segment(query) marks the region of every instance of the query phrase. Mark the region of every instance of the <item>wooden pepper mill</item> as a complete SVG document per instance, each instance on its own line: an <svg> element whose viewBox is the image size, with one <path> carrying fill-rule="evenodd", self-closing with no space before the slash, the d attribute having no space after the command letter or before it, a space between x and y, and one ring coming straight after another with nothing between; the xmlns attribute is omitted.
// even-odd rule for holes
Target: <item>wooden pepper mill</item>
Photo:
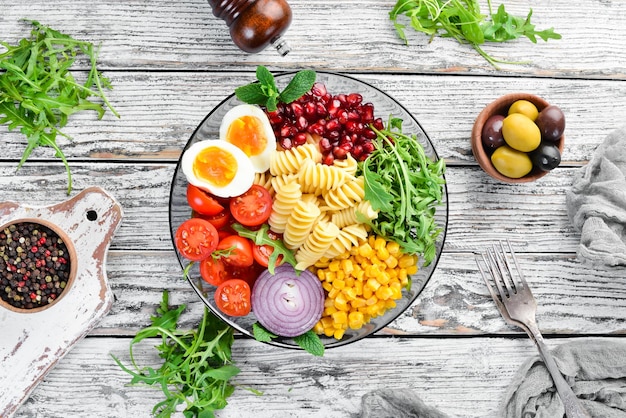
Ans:
<svg viewBox="0 0 626 418"><path fill-rule="evenodd" d="M214 15L224 21L230 29L230 34L233 41L241 50L251 53L259 52L271 44L276 48L280 55L285 56L291 49L281 37L290 25L292 18L291 8L285 0L208 0Z"/></svg>

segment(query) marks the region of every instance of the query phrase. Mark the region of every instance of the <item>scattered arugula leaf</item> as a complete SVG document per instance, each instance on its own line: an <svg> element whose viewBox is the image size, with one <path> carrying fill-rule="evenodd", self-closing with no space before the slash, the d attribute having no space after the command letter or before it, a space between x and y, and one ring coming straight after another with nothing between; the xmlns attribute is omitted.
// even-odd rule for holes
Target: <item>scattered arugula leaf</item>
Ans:
<svg viewBox="0 0 626 418"><path fill-rule="evenodd" d="M491 0L488 0L489 12L488 16L481 14L478 0L398 0L390 12L389 16L399 37L407 44L408 40L404 30L406 26L398 22L398 18L403 15L409 18L411 27L416 31L422 32L433 37L437 35L455 38L460 44L468 43L493 66L498 69L497 63L506 63L515 64L521 62L511 62L499 60L486 53L480 46L486 42L505 42L525 36L533 42L537 42L537 36L546 41L550 39L561 39L561 35L555 32L553 28L537 31L531 22L532 8L525 18L511 15L505 11L504 3L499 5L497 13L493 13Z"/></svg>
<svg viewBox="0 0 626 418"><path fill-rule="evenodd" d="M34 21L29 21L34 27L31 31L31 38L20 40L19 44L14 46L4 42L0 42L7 50L0 54L0 68L5 70L0 76L0 123L7 124L9 131L18 128L27 138L28 142L17 168L22 167L34 149L41 146L53 148L56 156L62 160L68 176L68 195L72 189L72 177L68 161L56 141L58 135L71 139L59 130L67 124L69 116L79 111L90 110L96 111L99 119L103 117L106 109L101 104L90 100L91 97L99 98L114 115L119 117L105 96L103 88L112 88L109 80L100 73L96 67L98 52L91 43L78 40ZM84 83L80 84L69 71L75 61L81 55L87 56L90 61L90 70Z"/></svg>
<svg viewBox="0 0 626 418"><path fill-rule="evenodd" d="M274 274L274 270L278 261L279 256L283 255L283 261L288 263L295 267L297 263L293 252L286 247L282 240L274 240L268 235L269 227L266 223L262 227L257 230L253 231L246 228L243 225L235 223L230 226L241 236L250 239L257 245L270 245L274 250L270 256L268 262L268 269L271 274Z"/></svg>
<svg viewBox="0 0 626 418"><path fill-rule="evenodd" d="M223 409L227 404L227 398L234 392L234 387L229 381L241 371L231 362L231 349L234 339L234 330L218 318L205 307L203 317L197 330L182 331L178 329L179 317L185 309L185 305L170 309L168 291L163 291L162 301L157 309L157 315L151 317L152 325L139 331L130 344L130 359L133 369L126 366L116 357L112 355L115 362L126 372L132 376L131 385L143 384L148 386L157 385L164 393L165 399L154 406L152 413L158 417L167 418L177 411L177 405L185 404L183 415L187 417L209 418L214 416L213 411ZM143 339L161 336L161 344L155 347L164 361L159 369L138 366L133 355L133 347Z"/></svg>
<svg viewBox="0 0 626 418"><path fill-rule="evenodd" d="M315 356L323 356L325 349L323 344L319 336L311 330L299 336L294 337L293 339L295 343L309 353ZM259 323L255 322L253 325L253 335L256 340L262 342L269 342L273 339L279 337L269 331Z"/></svg>
<svg viewBox="0 0 626 418"><path fill-rule="evenodd" d="M270 71L265 67L261 65L256 68L256 75L258 82L248 84L235 89L235 94L238 99L245 103L265 106L267 110L271 112L277 110L277 103L280 102L288 104L299 98L311 89L316 79L316 73L312 70L302 70L296 73L284 89L281 92L276 85L274 77Z"/></svg>
<svg viewBox="0 0 626 418"><path fill-rule="evenodd" d="M402 120L391 116L384 130L372 129L376 132L375 149L361 165L361 171L364 177L365 199L370 201L372 208L379 211L378 217L368 222L374 232L397 242L406 253L423 255L424 265L430 264L436 255L435 241L441 230L434 218L436 207L442 202L445 166L444 160L440 159L435 162L426 156L423 148L415 135L402 134Z"/></svg>

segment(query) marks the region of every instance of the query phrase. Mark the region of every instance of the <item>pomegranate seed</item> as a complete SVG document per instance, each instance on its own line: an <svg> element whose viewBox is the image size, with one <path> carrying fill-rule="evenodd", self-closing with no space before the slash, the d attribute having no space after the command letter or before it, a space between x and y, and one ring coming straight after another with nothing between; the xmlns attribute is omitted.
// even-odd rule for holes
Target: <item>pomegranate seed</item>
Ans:
<svg viewBox="0 0 626 418"><path fill-rule="evenodd" d="M317 123L312 124L307 128L307 132L318 135L323 136L326 130L324 126L320 122L322 121L318 121Z"/></svg>
<svg viewBox="0 0 626 418"><path fill-rule="evenodd" d="M280 130L280 136L283 137L287 138L291 137L296 133L294 127L289 125L283 125L283 126Z"/></svg>
<svg viewBox="0 0 626 418"><path fill-rule="evenodd" d="M361 121L368 124L373 122L374 120L374 107L372 103L365 103L365 104L361 106Z"/></svg>
<svg viewBox="0 0 626 418"><path fill-rule="evenodd" d="M311 120L311 119L316 117L317 115L317 107L316 103L312 102L306 102L304 105L304 114L307 119Z"/></svg>
<svg viewBox="0 0 626 418"><path fill-rule="evenodd" d="M362 147L363 148L363 152L368 154L372 152L374 149L374 144L370 142L366 143L364 143Z"/></svg>
<svg viewBox="0 0 626 418"><path fill-rule="evenodd" d="M288 150L292 148L292 142L290 138L282 138L282 136L279 140L279 144L283 149Z"/></svg>
<svg viewBox="0 0 626 418"><path fill-rule="evenodd" d="M344 109L339 109L337 113L337 117L339 121L341 124L345 124L348 120L348 112Z"/></svg>
<svg viewBox="0 0 626 418"><path fill-rule="evenodd" d="M335 99L339 100L340 102L343 106L347 105L347 95L345 94L339 94L335 96Z"/></svg>
<svg viewBox="0 0 626 418"><path fill-rule="evenodd" d="M327 90L324 84L320 82L317 82L313 84L311 91L312 94L318 97L322 97L327 94Z"/></svg>
<svg viewBox="0 0 626 418"><path fill-rule="evenodd" d="M361 145L355 145L352 150L351 152L352 156L356 159L363 153L363 149Z"/></svg>
<svg viewBox="0 0 626 418"><path fill-rule="evenodd" d="M324 153L325 153L331 150L331 144L328 138L321 138L321 140L319 142L320 150Z"/></svg>
<svg viewBox="0 0 626 418"><path fill-rule="evenodd" d="M348 154L348 151L338 146L335 146L332 151L332 155L337 159L345 159L347 154Z"/></svg>
<svg viewBox="0 0 626 418"><path fill-rule="evenodd" d="M374 120L373 125L377 130L383 130L384 128L384 124L382 120L382 118L378 118Z"/></svg>
<svg viewBox="0 0 626 418"><path fill-rule="evenodd" d="M290 106L291 112L296 119L304 114L304 110L303 106L299 103L293 102L295 103L291 103Z"/></svg>
<svg viewBox="0 0 626 418"><path fill-rule="evenodd" d="M338 140L340 137L341 133L337 130L333 130L331 131L327 131L326 136L328 139L333 140Z"/></svg>
<svg viewBox="0 0 626 418"><path fill-rule="evenodd" d="M347 143L342 144L338 147L348 152L349 152L353 149L353 145L355 145L351 142L347 142Z"/></svg>
<svg viewBox="0 0 626 418"><path fill-rule="evenodd" d="M283 123L284 119L281 113L277 110L275 111L266 113L271 124L278 124Z"/></svg>
<svg viewBox="0 0 626 418"><path fill-rule="evenodd" d="M340 101L336 99L333 99L328 106L327 113L332 117L334 117L341 108L342 105Z"/></svg>
<svg viewBox="0 0 626 418"><path fill-rule="evenodd" d="M353 106L359 105L362 101L362 95L357 93L352 93L347 96L347 103Z"/></svg>
<svg viewBox="0 0 626 418"><path fill-rule="evenodd" d="M303 131L308 127L309 123L307 119L303 116L301 116L297 118L295 125L296 129L300 131Z"/></svg>
<svg viewBox="0 0 626 418"><path fill-rule="evenodd" d="M304 145L307 141L307 135L304 133L299 133L295 135L294 136L292 141L293 145L293 146L297 146Z"/></svg>
<svg viewBox="0 0 626 418"><path fill-rule="evenodd" d="M345 125L345 128L348 132L353 133L360 133L363 129L363 123L352 120L348 120Z"/></svg>
<svg viewBox="0 0 626 418"><path fill-rule="evenodd" d="M335 159L332 153L327 153L329 154L324 155L322 159L322 163L326 165L332 165Z"/></svg>
<svg viewBox="0 0 626 418"><path fill-rule="evenodd" d="M376 134L374 131L368 128L367 128L363 130L362 134L366 139L371 140L375 139L377 135Z"/></svg>
<svg viewBox="0 0 626 418"><path fill-rule="evenodd" d="M361 114L354 110L348 112L348 120L355 121L361 121Z"/></svg>
<svg viewBox="0 0 626 418"><path fill-rule="evenodd" d="M318 102L317 104L316 102L316 113L318 117L323 118L327 116L328 114L329 113L325 103Z"/></svg>
<svg viewBox="0 0 626 418"><path fill-rule="evenodd" d="M339 129L341 124L339 122L337 119L330 119L326 124L326 129L331 130L337 130Z"/></svg>

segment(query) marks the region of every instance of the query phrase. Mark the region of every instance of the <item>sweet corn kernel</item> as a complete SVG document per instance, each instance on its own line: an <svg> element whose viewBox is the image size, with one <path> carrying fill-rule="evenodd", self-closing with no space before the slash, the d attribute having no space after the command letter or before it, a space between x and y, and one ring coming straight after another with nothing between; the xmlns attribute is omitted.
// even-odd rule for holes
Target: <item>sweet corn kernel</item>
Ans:
<svg viewBox="0 0 626 418"><path fill-rule="evenodd" d="M386 258L384 258L384 261L388 268L393 269L394 269L395 272L395 268L398 264L398 259L392 255L390 255Z"/></svg>
<svg viewBox="0 0 626 418"><path fill-rule="evenodd" d="M345 330L343 329L339 329L341 330L335 330L333 334L333 337L338 340L340 340L343 336L345 334Z"/></svg>
<svg viewBox="0 0 626 418"><path fill-rule="evenodd" d="M334 260L329 264L328 268L331 272L335 272L339 271L340 267L340 261L338 260Z"/></svg>
<svg viewBox="0 0 626 418"><path fill-rule="evenodd" d="M388 252L392 255L396 255L400 253L400 246L397 242L391 241L387 243L387 248Z"/></svg>
<svg viewBox="0 0 626 418"><path fill-rule="evenodd" d="M344 311L336 311L331 315L334 322L334 324L338 324L347 323L347 313Z"/></svg>
<svg viewBox="0 0 626 418"><path fill-rule="evenodd" d="M373 251L372 247L368 244L367 243L362 245L359 248L359 255L361 255L363 257L368 258L372 255Z"/></svg>
<svg viewBox="0 0 626 418"><path fill-rule="evenodd" d="M349 274L353 272L354 268L352 261L348 259L345 259L341 261L341 268L344 273L349 275Z"/></svg>
<svg viewBox="0 0 626 418"><path fill-rule="evenodd" d="M381 247L383 248L378 249L376 253L377 257L381 260L386 260L390 255L386 247Z"/></svg>
<svg viewBox="0 0 626 418"><path fill-rule="evenodd" d="M386 244L387 244L386 240L382 237L379 236L375 238L374 244L373 246L377 251L383 248L386 248Z"/></svg>
<svg viewBox="0 0 626 418"><path fill-rule="evenodd" d="M408 275L413 275L417 273L418 269L417 265L413 265L406 268L406 271Z"/></svg>
<svg viewBox="0 0 626 418"><path fill-rule="evenodd" d="M346 285L345 281L339 279L332 281L332 287L340 290L344 289L346 286Z"/></svg>
<svg viewBox="0 0 626 418"><path fill-rule="evenodd" d="M402 255L398 261L398 266L402 268L406 268L415 264L414 258L410 255Z"/></svg>
<svg viewBox="0 0 626 418"><path fill-rule="evenodd" d="M348 313L348 326L352 329L357 329L361 328L364 324L364 316L361 312L355 311Z"/></svg>

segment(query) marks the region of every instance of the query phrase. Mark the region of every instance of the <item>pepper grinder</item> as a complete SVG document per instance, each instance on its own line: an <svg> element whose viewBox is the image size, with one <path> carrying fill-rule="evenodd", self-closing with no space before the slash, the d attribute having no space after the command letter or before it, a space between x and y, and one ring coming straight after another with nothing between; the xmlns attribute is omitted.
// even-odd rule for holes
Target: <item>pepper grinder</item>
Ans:
<svg viewBox="0 0 626 418"><path fill-rule="evenodd" d="M285 56L290 50L288 44L281 37L290 25L292 18L291 8L285 0L207 0L213 11L213 15L225 21L230 30L231 39L241 50L251 53L259 52L271 44L275 47L281 56Z"/></svg>

